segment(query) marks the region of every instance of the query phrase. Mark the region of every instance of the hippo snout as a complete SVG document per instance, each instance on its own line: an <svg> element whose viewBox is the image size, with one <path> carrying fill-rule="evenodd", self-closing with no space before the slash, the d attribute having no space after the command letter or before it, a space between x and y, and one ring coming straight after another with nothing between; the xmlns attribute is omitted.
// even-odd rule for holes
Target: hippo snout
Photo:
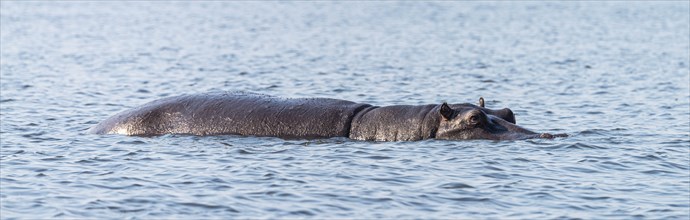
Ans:
<svg viewBox="0 0 690 220"><path fill-rule="evenodd" d="M553 134L547 133L543 133L539 135L539 138L552 139L558 137L568 137L568 135L566 134Z"/></svg>

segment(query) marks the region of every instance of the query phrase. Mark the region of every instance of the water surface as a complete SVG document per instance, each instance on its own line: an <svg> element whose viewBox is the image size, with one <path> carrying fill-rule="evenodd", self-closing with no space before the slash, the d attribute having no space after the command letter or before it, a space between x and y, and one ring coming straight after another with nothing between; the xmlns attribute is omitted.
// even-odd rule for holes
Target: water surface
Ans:
<svg viewBox="0 0 690 220"><path fill-rule="evenodd" d="M150 219L195 218L425 218L497 219L570 218L600 219L661 218L687 219L690 215L690 42L690 8L686 2L498 2L361 2L343 3L317 2L3 2L0 6L0 213L3 219L72 218L139 218ZM86 134L85 130L114 113L163 97L216 90L240 90L287 97L330 97L378 105L476 102L481 95L487 99L487 107L514 109L518 124L541 132L568 133L572 137L549 140L374 142L354 141L342 138L310 140L228 136L204 137L169 135L153 138Z"/></svg>

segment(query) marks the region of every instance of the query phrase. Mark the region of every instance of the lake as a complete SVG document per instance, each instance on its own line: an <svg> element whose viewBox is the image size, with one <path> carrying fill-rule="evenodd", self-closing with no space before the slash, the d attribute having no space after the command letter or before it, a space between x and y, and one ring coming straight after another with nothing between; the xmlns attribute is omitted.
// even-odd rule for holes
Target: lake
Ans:
<svg viewBox="0 0 690 220"><path fill-rule="evenodd" d="M686 2L220 2L93 2L3 1L0 5L0 211L2 219L97 219L332 218L530 219L573 218L596 219L688 219L690 213L690 7ZM288 140L266 137L168 135L156 137L87 134L86 130L113 114L159 98L210 91L246 91L284 97L328 97L376 105L462 103L475 103L484 96L488 108L511 108L516 114L517 124L538 132L567 133L567 138L502 141L475 140L465 141L368 142L337 138L317 140Z"/></svg>

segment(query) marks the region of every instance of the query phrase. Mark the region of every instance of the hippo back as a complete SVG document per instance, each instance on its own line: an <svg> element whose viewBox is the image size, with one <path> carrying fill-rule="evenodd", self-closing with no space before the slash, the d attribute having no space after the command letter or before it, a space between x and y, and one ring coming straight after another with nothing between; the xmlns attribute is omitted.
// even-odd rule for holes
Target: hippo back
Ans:
<svg viewBox="0 0 690 220"><path fill-rule="evenodd" d="M208 135L229 134L263 136L271 136L285 138L322 138L327 137L348 136L352 119L356 113L370 105L335 99L319 98L301 98L297 99L281 98L250 93L224 92L192 95L185 95L157 100L113 116L92 128L91 133L113 133L131 135L189 134L200 135Z"/></svg>
<svg viewBox="0 0 690 220"><path fill-rule="evenodd" d="M405 141L420 140L434 138L438 127L440 115L438 113L438 105L425 105L419 106L401 105L396 106L374 107L370 107L362 111L356 115L352 122L350 134L349 138L360 140L389 141Z"/></svg>

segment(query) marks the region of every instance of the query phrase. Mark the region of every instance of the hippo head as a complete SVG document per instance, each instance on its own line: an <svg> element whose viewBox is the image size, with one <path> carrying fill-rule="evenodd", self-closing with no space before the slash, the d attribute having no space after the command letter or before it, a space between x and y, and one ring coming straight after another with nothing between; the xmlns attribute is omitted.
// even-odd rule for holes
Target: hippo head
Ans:
<svg viewBox="0 0 690 220"><path fill-rule="evenodd" d="M566 137L566 134L558 134L554 135L546 133L538 133L528 130L516 125L515 117L512 111L507 108L496 110L484 108L484 100L480 97L479 106L471 104L459 104L449 105L445 102L437 108L441 117L439 127L436 134L436 139L449 139L453 140L468 139L512 140L534 138L543 138Z"/></svg>

